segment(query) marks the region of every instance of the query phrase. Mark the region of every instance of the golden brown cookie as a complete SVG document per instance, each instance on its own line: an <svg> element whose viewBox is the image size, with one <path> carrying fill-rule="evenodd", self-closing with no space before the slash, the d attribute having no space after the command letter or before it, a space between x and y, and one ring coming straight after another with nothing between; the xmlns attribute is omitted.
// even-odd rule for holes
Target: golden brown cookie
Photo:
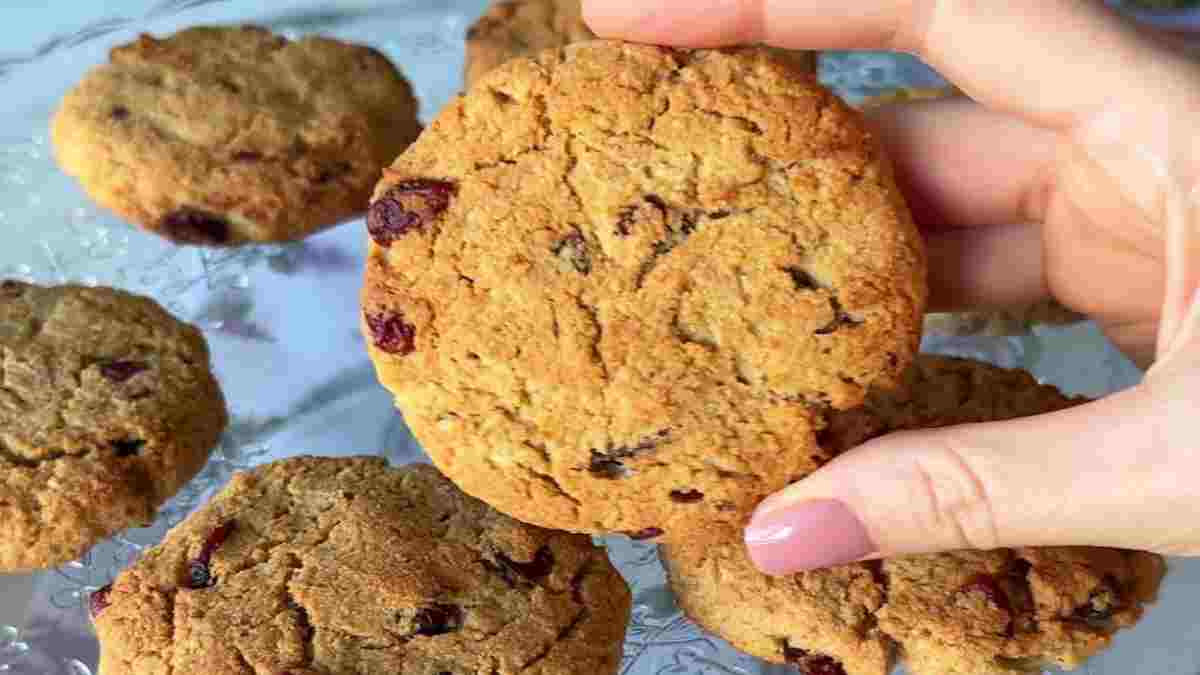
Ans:
<svg viewBox="0 0 1200 675"><path fill-rule="evenodd" d="M101 644L100 672L111 675L169 672L175 675L294 674L373 674L615 675L631 604L628 587L605 556L588 538L526 526L466 496L427 464L390 469L383 458L305 458L280 461L238 475L214 500L185 521L111 585L91 596L91 610Z"/></svg>
<svg viewBox="0 0 1200 675"><path fill-rule="evenodd" d="M495 0L484 13L469 29L466 36L466 56L465 79L467 87L473 86L483 75L513 58L532 56L543 50L595 39L595 35L583 21L581 0ZM815 74L817 63L816 52L773 49L780 58L791 63L800 71Z"/></svg>
<svg viewBox="0 0 1200 675"><path fill-rule="evenodd" d="M700 624L750 654L778 663L792 663L810 675L887 675L896 656L904 657L914 675L1005 675L1050 667L1074 667L1109 644L1113 632L1135 623L1154 596L1164 569L1162 559L1152 554L1093 548L1049 548L964 552L908 557L778 577L765 576L754 567L739 536L729 533L724 541L699 545L675 542L661 548L672 586L685 612ZM1007 419L1051 412L1080 403L1018 371L1007 371L981 363L933 356L920 356L903 392L875 393L858 409L837 413L821 435L823 446L834 455L889 432Z"/></svg>
<svg viewBox="0 0 1200 675"><path fill-rule="evenodd" d="M421 138L387 170L367 218L371 241L364 294L364 328L379 375L436 464L465 491L526 522L580 532L661 532L701 537L715 525L739 526L761 498L814 469L826 458L814 441L815 422L826 409L856 406L871 385L897 381L915 353L926 291L923 247L886 161L859 116L823 88L763 51L689 51L597 41L508 62L443 111Z"/></svg>
<svg viewBox="0 0 1200 675"><path fill-rule="evenodd" d="M292 41L257 27L197 27L161 40L144 34L134 42L111 50L110 62L94 69L65 98L53 121L52 134L57 159L65 171L77 177L91 198L132 222L180 243L221 245L297 239L363 212L381 170L420 133L411 87L384 56L371 48L315 36Z"/></svg>
<svg viewBox="0 0 1200 675"><path fill-rule="evenodd" d="M177 320L150 299L111 289L73 286L43 287L12 281L0 281L0 573L53 567L76 559L96 543L128 527L150 524L158 508L202 468L227 423L224 399L211 372L207 344L198 329Z"/></svg>

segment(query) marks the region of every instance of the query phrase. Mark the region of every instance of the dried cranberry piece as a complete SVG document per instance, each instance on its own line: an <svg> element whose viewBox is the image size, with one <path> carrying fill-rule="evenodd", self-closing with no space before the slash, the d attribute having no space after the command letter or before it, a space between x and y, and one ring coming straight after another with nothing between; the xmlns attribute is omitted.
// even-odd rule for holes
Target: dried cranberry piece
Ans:
<svg viewBox="0 0 1200 675"><path fill-rule="evenodd" d="M210 567L211 557L224 543L236 528L236 521L231 520L224 523L213 531L205 542L198 557L189 563L189 580L188 587L193 590L198 590L215 585L216 579L212 577Z"/></svg>
<svg viewBox="0 0 1200 675"><path fill-rule="evenodd" d="M114 120L120 121L126 119L130 116L130 112L128 108L122 105L114 105L110 111L110 117Z"/></svg>
<svg viewBox="0 0 1200 675"><path fill-rule="evenodd" d="M441 604L435 604L430 606L419 609L414 619L415 630L413 634L429 637L451 633L461 629L463 622L463 609L457 605Z"/></svg>
<svg viewBox="0 0 1200 675"><path fill-rule="evenodd" d="M110 604L110 594L113 586L109 584L98 589L91 594L89 598L89 612L92 619L96 619Z"/></svg>
<svg viewBox="0 0 1200 675"><path fill-rule="evenodd" d="M686 490L672 490L669 495L672 500L677 503L690 504L697 503L703 501L704 495L702 492L692 489Z"/></svg>
<svg viewBox="0 0 1200 675"><path fill-rule="evenodd" d="M806 666L808 675L846 675L844 668L835 660L829 657L819 657L809 661L808 665Z"/></svg>
<svg viewBox="0 0 1200 675"><path fill-rule="evenodd" d="M644 541L657 538L665 534L663 529L655 527L651 527L638 531L627 533L628 537L636 541Z"/></svg>
<svg viewBox="0 0 1200 675"><path fill-rule="evenodd" d="M448 208L457 188L453 183L428 179L416 179L401 182L393 186L370 206L367 221L367 229L373 240L380 246L387 247L413 230L420 230L429 222L435 219Z"/></svg>
<svg viewBox="0 0 1200 675"><path fill-rule="evenodd" d="M528 582L534 582L548 576L553 570L555 560L553 554L548 547L542 547L536 553L533 559L528 562L518 562L501 553L496 553L495 562L485 562L485 566L500 576L510 585L515 586L522 579Z"/></svg>
<svg viewBox="0 0 1200 675"><path fill-rule="evenodd" d="M256 162L262 159L263 155L261 153L254 151L239 151L233 154L233 160L239 162Z"/></svg>
<svg viewBox="0 0 1200 675"><path fill-rule="evenodd" d="M102 376L111 382L116 383L123 383L138 374L149 370L148 364L138 361L118 360L108 362L100 365L99 369Z"/></svg>
<svg viewBox="0 0 1200 675"><path fill-rule="evenodd" d="M806 650L788 646L784 646L784 658L790 664L796 666L799 671L806 675L846 675L844 668L839 662L831 657L812 653Z"/></svg>
<svg viewBox="0 0 1200 675"><path fill-rule="evenodd" d="M117 457L124 458L134 456L138 454L146 444L146 441L142 439L120 439L110 443Z"/></svg>
<svg viewBox="0 0 1200 675"><path fill-rule="evenodd" d="M415 326L407 322L402 311L368 314L364 317L372 336L375 346L385 352L405 356L415 351L415 344L416 330Z"/></svg>
<svg viewBox="0 0 1200 675"><path fill-rule="evenodd" d="M555 560L553 554L549 548L544 546L537 551L533 559L528 562L516 562L502 555L504 563L526 578L532 580L544 578L552 572Z"/></svg>
<svg viewBox="0 0 1200 675"><path fill-rule="evenodd" d="M161 229L172 239L185 243L207 245L216 245L228 243L230 236L230 222L224 217L213 213L190 207L183 207L167 214L160 223Z"/></svg>

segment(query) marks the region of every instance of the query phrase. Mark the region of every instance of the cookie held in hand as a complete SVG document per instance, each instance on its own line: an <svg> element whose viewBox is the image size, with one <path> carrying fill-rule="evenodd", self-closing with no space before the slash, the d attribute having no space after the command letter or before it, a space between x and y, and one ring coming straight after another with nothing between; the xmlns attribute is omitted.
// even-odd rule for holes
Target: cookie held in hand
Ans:
<svg viewBox="0 0 1200 675"><path fill-rule="evenodd" d="M449 106L385 174L367 217L371 241L363 300L363 327L378 374L437 466L465 491L528 523L580 532L619 532L704 538L716 527L740 527L760 499L813 470L828 458L814 436L827 411L857 406L871 386L897 381L916 353L926 292L923 245L880 149L859 115L814 82L764 50L689 51L598 41L507 63Z"/></svg>

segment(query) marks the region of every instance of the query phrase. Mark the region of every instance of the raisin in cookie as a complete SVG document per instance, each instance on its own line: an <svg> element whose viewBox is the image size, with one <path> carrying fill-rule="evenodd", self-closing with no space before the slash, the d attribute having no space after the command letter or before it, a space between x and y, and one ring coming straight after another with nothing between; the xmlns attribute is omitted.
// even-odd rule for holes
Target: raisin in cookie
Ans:
<svg viewBox="0 0 1200 675"><path fill-rule="evenodd" d="M100 671L107 675L166 672L176 675L294 674L515 675L616 674L631 601L628 589L603 552L587 538L524 525L465 495L427 464L390 469L383 458L306 458L276 462L236 476L228 487L91 600L93 618L101 643Z"/></svg>
<svg viewBox="0 0 1200 675"><path fill-rule="evenodd" d="M561 47L577 42L592 40L596 37L583 21L581 0L496 0L469 29L466 35L466 55L465 78L468 87L472 86L487 73L514 58L533 55L542 50ZM816 52L776 49L777 55L801 71L816 74Z"/></svg>
<svg viewBox="0 0 1200 675"><path fill-rule="evenodd" d="M731 535L723 542L699 546L674 542L661 548L674 591L688 616L747 652L770 661L793 664L811 675L887 675L897 654L905 659L914 675L1005 675L1048 667L1072 668L1107 645L1114 631L1135 623L1154 596L1163 572L1163 559L1151 554L1094 548L1055 548L960 552L892 559L881 563L858 564L776 578L761 574L751 563L740 537ZM891 431L1007 419L1055 411L1077 403L1021 372L1001 370L981 363L923 355L912 370L904 393L876 393L859 409L835 414L821 437L833 455Z"/></svg>
<svg viewBox="0 0 1200 675"><path fill-rule="evenodd" d="M107 288L45 287L5 280L0 283L0 572L48 568L76 559L97 542L121 530L153 521L156 509L201 469L228 421L223 396L210 370L208 346L198 330L177 320L150 299Z"/></svg>
<svg viewBox="0 0 1200 675"><path fill-rule="evenodd" d="M388 169L369 212L370 248L364 293L364 328L379 375L436 464L465 491L526 522L580 532L661 531L701 538L716 524L739 526L761 498L812 470L825 458L814 440L815 422L826 409L858 405L870 385L898 380L915 353L926 291L924 249L886 161L858 115L821 87L762 51L689 51L597 41L508 62L443 111L418 141Z"/></svg>
<svg viewBox="0 0 1200 675"><path fill-rule="evenodd" d="M362 212L382 169L420 133L411 87L384 56L371 48L314 36L292 41L257 27L197 27L160 40L144 34L135 42L111 50L110 62L94 69L67 95L53 121L52 135L58 161L67 172L78 177L90 197L130 221L177 242L208 245L232 245L246 242L295 240Z"/></svg>

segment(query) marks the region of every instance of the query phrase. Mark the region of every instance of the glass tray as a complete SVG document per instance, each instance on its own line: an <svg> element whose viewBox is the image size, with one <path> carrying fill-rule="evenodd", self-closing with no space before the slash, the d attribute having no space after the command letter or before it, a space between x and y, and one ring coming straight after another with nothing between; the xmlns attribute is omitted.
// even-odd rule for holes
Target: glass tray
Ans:
<svg viewBox="0 0 1200 675"><path fill-rule="evenodd" d="M174 247L92 206L77 186L54 167L47 141L47 123L59 98L91 65L105 60L107 49L144 31L164 34L195 23L255 22L292 36L315 32L372 44L388 54L415 84L427 120L460 89L464 32L486 0L273 0L114 0L76 3L5 0L0 15L0 233L0 275L47 282L102 283L152 295L182 317L204 327L233 415L232 426L204 472L164 508L153 527L127 531L60 569L30 576L0 576L0 673L93 675L98 651L85 608L88 593L106 583L241 468L296 454L344 455L379 452L399 464L425 458L376 381L358 335L357 298L366 240L360 220L296 244L215 251ZM604 542L634 589L635 604L621 675L752 675L796 672L759 663L698 630L680 614L668 590L654 547L621 540ZM1075 393L1099 395L1134 384L1140 374L1090 326L1079 326L1015 338L930 338L925 348L1024 368ZM1160 603L1136 630L1120 634L1115 649L1088 665L1089 675L1197 675L1200 671L1200 564L1180 561L1173 566ZM937 77L911 58L880 54L834 54L823 65L822 78L852 100L900 84L936 85Z"/></svg>

